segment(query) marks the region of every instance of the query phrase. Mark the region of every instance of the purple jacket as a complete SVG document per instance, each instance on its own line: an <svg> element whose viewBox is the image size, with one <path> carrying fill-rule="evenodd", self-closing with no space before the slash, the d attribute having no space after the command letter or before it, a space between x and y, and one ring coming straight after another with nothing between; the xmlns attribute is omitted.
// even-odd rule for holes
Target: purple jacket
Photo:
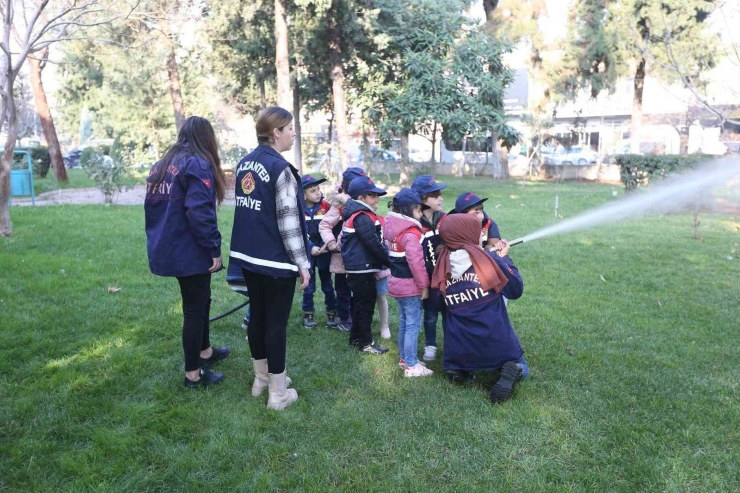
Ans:
<svg viewBox="0 0 740 493"><path fill-rule="evenodd" d="M390 296L397 298L420 296L424 288L429 287L430 281L426 269L421 239L423 239L422 227L419 222L411 218L391 211L386 217L383 232L385 242L388 247L392 262L392 268L388 286Z"/></svg>

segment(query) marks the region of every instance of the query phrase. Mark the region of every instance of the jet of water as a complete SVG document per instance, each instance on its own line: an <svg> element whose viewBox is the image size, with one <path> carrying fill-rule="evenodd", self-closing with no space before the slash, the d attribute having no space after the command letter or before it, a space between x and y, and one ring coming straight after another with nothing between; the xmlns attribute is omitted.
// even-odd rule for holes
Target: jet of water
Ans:
<svg viewBox="0 0 740 493"><path fill-rule="evenodd" d="M619 201L608 203L593 210L588 211L510 242L512 245L554 235L591 228L598 225L615 222L645 214L659 207L661 211L674 210L699 200L700 194L725 183L736 175L740 175L740 158L734 157L714 160L688 173L670 177L646 191L633 194Z"/></svg>

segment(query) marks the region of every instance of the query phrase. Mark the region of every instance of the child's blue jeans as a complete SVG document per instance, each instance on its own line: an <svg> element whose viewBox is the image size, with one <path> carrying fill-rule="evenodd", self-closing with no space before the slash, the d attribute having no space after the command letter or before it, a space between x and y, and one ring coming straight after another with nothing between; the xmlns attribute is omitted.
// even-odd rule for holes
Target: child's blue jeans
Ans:
<svg viewBox="0 0 740 493"><path fill-rule="evenodd" d="M399 298L396 299L399 309L400 320L398 334L399 355L404 360L406 365L410 367L415 366L418 362L417 350L418 336L421 326L421 318L422 314L421 299L419 296Z"/></svg>

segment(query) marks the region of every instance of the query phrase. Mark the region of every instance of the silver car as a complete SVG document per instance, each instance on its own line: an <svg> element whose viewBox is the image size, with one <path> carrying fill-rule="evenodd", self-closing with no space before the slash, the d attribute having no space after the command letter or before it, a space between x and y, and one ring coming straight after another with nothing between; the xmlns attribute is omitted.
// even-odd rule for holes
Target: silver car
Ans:
<svg viewBox="0 0 740 493"><path fill-rule="evenodd" d="M545 160L545 164L556 165L574 165L585 166L595 164L598 159L598 154L590 148L574 147L569 149L563 148L558 149L555 153L544 155Z"/></svg>

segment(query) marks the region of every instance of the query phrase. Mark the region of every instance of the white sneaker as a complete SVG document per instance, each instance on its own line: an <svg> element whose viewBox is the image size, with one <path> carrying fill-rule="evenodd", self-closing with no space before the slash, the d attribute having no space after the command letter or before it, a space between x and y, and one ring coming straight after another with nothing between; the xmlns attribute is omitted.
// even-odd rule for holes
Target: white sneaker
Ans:
<svg viewBox="0 0 740 493"><path fill-rule="evenodd" d="M431 376L433 373L433 371L427 368L420 362L415 365L416 366L410 367L406 367L404 370L404 377L412 377Z"/></svg>
<svg viewBox="0 0 740 493"><path fill-rule="evenodd" d="M391 333L389 328L387 327L385 327L380 330L381 338L387 340L391 338Z"/></svg>
<svg viewBox="0 0 740 493"><path fill-rule="evenodd" d="M437 347L435 346L425 346L424 350L423 359L423 360L428 361L434 361L436 358L437 351Z"/></svg>
<svg viewBox="0 0 740 493"><path fill-rule="evenodd" d="M404 370L406 367L406 365L404 359L400 359L398 365L400 369ZM420 361L418 364L420 364L425 367L427 366L426 363Z"/></svg>

